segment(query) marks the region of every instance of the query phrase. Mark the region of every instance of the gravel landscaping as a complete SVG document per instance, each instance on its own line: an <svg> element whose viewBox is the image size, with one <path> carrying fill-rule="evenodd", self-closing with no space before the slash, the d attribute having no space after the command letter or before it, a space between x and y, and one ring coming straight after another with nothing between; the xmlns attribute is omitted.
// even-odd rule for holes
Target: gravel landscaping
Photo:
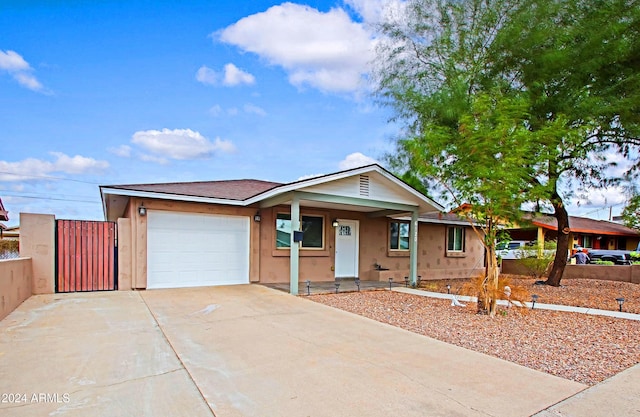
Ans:
<svg viewBox="0 0 640 417"><path fill-rule="evenodd" d="M452 307L450 301L402 293L379 290L333 294L313 295L305 298L449 343L516 363L530 368L589 385L594 385L640 362L640 321L550 311L513 308L500 310L494 319L476 314L476 303L467 303L466 307ZM538 294L540 303L561 304L613 310L618 309L615 297L625 297L624 311L639 313L640 285L608 281L582 280L563 281L560 288L535 285L533 280L512 277L512 285L532 286L530 292ZM435 291L440 287L446 294L446 283L450 284L454 293L463 285L462 281L430 281L423 284L423 289Z"/></svg>

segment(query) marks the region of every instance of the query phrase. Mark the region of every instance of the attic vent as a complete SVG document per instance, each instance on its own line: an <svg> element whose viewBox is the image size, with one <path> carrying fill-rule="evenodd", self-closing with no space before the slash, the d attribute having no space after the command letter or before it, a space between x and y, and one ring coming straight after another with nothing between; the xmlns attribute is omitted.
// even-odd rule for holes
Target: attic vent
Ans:
<svg viewBox="0 0 640 417"><path fill-rule="evenodd" d="M359 180L359 192L360 196L364 196L368 197L369 196L370 188L370 181L369 176L365 175L360 175Z"/></svg>

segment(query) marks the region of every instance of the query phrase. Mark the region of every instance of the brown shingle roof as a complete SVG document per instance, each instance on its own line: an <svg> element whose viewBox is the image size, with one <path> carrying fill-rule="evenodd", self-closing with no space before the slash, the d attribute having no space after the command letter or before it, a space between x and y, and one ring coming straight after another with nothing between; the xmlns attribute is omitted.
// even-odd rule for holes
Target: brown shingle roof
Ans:
<svg viewBox="0 0 640 417"><path fill-rule="evenodd" d="M623 225L617 223L606 221L573 216L569 216L569 222L570 230L573 232L588 234L617 235L615 236L639 236L638 232ZM554 216L537 216L531 221L534 225L553 230L557 230L557 222Z"/></svg>
<svg viewBox="0 0 640 417"><path fill-rule="evenodd" d="M249 198L282 185L283 184L273 182L248 179L242 180L232 180L176 183L140 184L104 186L107 188L135 191L148 192L210 198L215 198L233 200L245 200Z"/></svg>

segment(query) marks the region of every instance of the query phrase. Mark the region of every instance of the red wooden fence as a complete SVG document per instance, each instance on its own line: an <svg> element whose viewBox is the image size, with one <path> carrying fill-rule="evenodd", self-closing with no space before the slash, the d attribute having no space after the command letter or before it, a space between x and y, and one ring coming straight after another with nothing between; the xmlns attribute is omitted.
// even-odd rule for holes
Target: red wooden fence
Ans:
<svg viewBox="0 0 640 417"><path fill-rule="evenodd" d="M60 293L67 292L117 290L117 231L116 224L111 222L64 220L56 220L56 243L56 292Z"/></svg>

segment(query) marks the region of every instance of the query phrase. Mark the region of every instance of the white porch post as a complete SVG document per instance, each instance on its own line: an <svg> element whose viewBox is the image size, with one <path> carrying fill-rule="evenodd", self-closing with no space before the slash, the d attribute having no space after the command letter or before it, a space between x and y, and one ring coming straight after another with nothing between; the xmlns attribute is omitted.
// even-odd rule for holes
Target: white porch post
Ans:
<svg viewBox="0 0 640 417"><path fill-rule="evenodd" d="M412 215L410 229L411 238L410 245L410 281L413 287L417 285L417 272L418 250L418 220L419 214L417 210L413 210Z"/></svg>
<svg viewBox="0 0 640 417"><path fill-rule="evenodd" d="M299 196L295 193L294 193L291 205L291 225L290 248L290 295L298 295L299 264L299 242L294 242L294 231L300 230L300 205Z"/></svg>

